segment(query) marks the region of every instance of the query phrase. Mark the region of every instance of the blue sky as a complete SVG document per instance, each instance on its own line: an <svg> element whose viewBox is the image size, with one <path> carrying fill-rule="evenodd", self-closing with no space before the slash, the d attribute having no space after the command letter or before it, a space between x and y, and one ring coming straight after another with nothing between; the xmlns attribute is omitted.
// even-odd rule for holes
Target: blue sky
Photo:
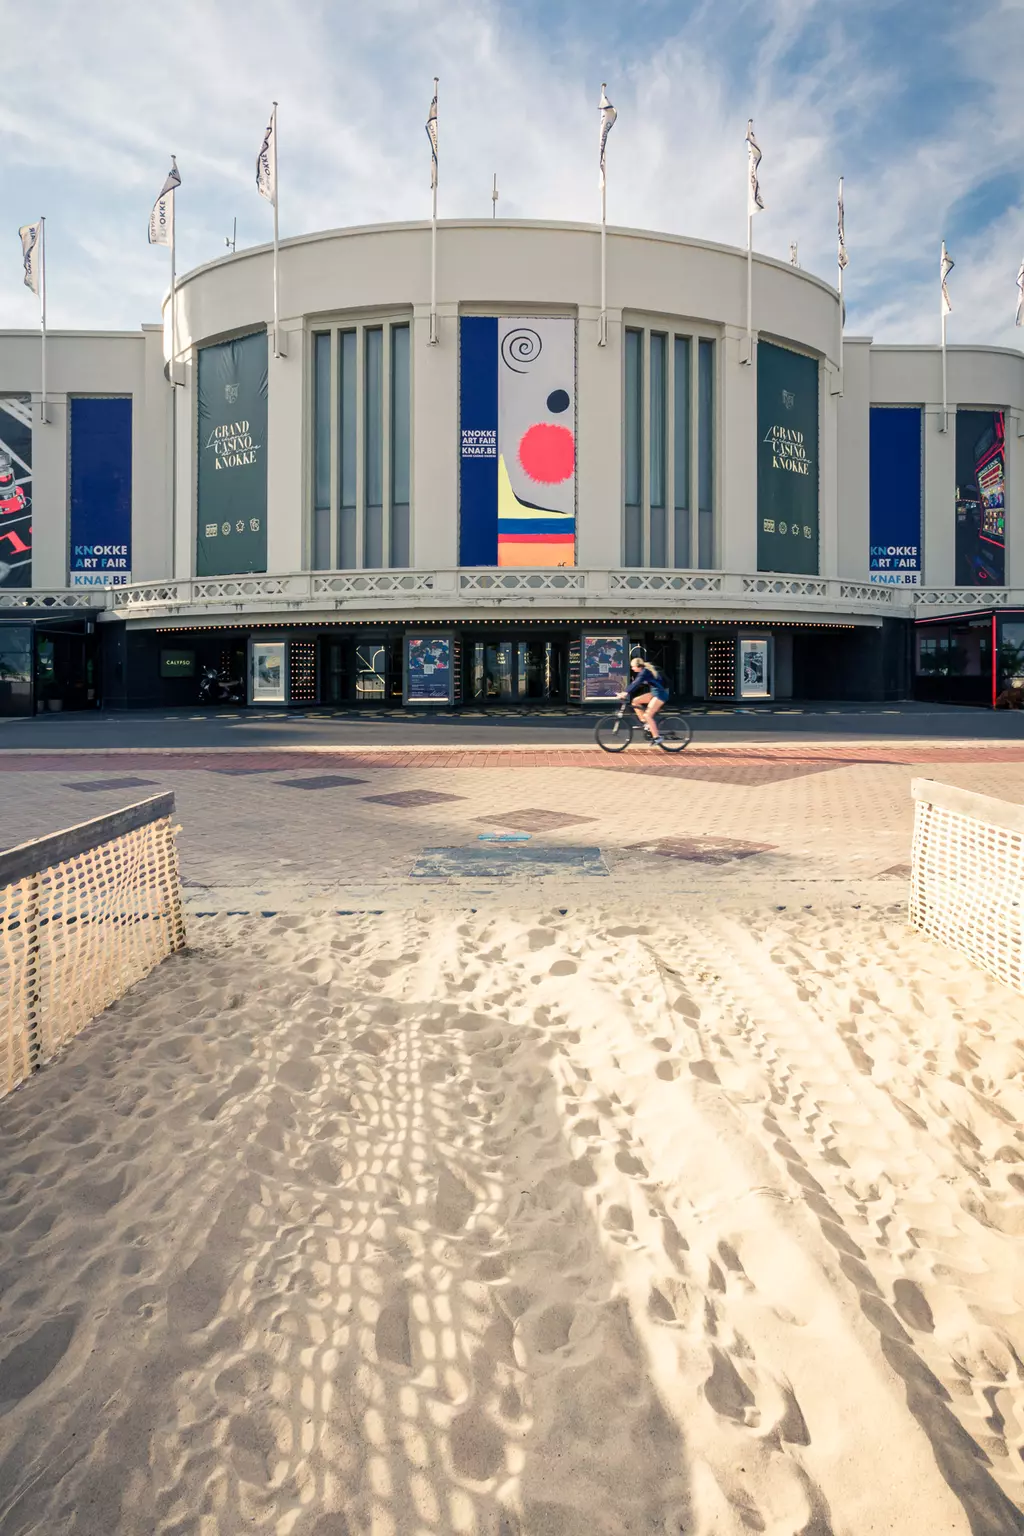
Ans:
<svg viewBox="0 0 1024 1536"><path fill-rule="evenodd" d="M429 213L428 150L423 128L433 74L441 75L441 216L489 215L491 175L498 171L502 216L592 220L598 213L596 166L597 99L603 78L620 115L609 144L609 221L740 244L745 240L745 124L752 114L761 145L765 212L755 220L755 247L785 260L795 239L803 267L835 280L835 179L846 177L848 331L891 341L936 340L938 246L944 237L955 260L949 339L1020 346L1024 332L1013 327L1016 271L1024 253L1024 158L1019 149L1024 0L845 0L670 0L432 0L371 0L370 5L320 0L180 0L171 8L145 0L50 0L44 7L0 0L8 65L18 85L0 98L9 258L0 266L0 326L33 326L36 300L21 284L17 226L47 214L50 322L56 327L130 328L156 319L167 278L166 254L145 244L149 209L175 152L183 180L177 208L179 271L221 254L236 215L239 246L270 239L270 208L255 192L254 163L272 97L279 100L281 236L345 224L422 217Z"/></svg>

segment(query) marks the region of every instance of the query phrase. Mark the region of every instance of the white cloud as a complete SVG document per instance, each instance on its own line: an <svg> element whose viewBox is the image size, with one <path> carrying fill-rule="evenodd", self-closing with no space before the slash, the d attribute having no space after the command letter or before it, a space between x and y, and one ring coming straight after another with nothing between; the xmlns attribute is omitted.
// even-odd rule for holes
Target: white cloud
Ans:
<svg viewBox="0 0 1024 1536"><path fill-rule="evenodd" d="M255 193L255 159L271 98L279 99L282 233L427 214L429 207L428 148L423 128L434 70L441 74L442 214L489 214L491 174L498 170L501 215L590 220L598 214L596 160L598 74L585 10L575 33L564 19L557 46L495 0L380 0L368 5L253 0L243 9L215 0L180 0L173 12L126 0L86 6L55 0L46 7L8 9L6 49L18 61L19 91L0 102L12 225L10 259L0 276L0 325L32 325L33 299L20 285L14 229L42 209L47 215L52 324L132 326L157 317L167 257L145 245L146 217L174 151L184 179L178 202L180 270L219 254L236 214L241 245L267 239L270 211ZM646 7L635 7L636 33L623 60L603 67L620 116L609 145L609 218L617 223L667 229L739 244L745 239L745 121L753 114L764 153L762 175L768 209L755 224L756 246L782 258L798 238L802 264L833 279L836 177L846 173L850 327L891 341L934 338L937 254L946 212L980 180L1018 165L1015 61L1024 55L1024 12L1018 0L983 4L957 40L965 80L985 80L985 101L970 89L950 100L940 138L904 144L887 130L887 113L915 60L902 56L881 69L867 51L871 7L850 2L841 12L820 0L781 0L770 9L770 24L741 0L691 10L669 37L643 39ZM975 236L963 231L955 250L955 339L1013 343L1013 282L1024 244L1024 208L1017 205ZM810 48L813 61L800 72L792 61Z"/></svg>

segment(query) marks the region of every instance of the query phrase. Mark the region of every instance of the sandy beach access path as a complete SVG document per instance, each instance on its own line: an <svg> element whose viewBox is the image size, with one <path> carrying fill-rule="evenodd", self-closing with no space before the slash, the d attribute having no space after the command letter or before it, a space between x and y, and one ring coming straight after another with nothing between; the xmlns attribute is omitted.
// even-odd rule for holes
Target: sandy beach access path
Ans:
<svg viewBox="0 0 1024 1536"><path fill-rule="evenodd" d="M1018 997L904 927L900 908L673 909L598 904L562 913L497 910L191 919L191 952L171 960L87 1030L64 1056L0 1106L0 1536L444 1536L630 1536L640 1532L703 1536L995 1536L1024 1531L1024 1166L1024 1021Z"/></svg>

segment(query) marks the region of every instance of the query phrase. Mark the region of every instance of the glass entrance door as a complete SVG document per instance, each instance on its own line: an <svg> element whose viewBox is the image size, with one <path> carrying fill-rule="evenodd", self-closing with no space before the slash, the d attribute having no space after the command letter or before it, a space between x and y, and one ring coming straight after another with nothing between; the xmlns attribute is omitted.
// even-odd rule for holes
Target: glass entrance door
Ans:
<svg viewBox="0 0 1024 1536"><path fill-rule="evenodd" d="M511 636L492 643L480 642L466 648L471 661L468 693L477 702L490 704L551 701L564 699L564 644L558 641L522 640Z"/></svg>

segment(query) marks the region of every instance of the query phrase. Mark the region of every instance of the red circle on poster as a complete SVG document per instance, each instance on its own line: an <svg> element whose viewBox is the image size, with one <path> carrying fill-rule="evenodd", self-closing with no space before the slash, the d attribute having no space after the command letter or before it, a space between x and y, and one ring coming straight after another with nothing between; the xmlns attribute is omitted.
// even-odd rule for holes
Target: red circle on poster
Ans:
<svg viewBox="0 0 1024 1536"><path fill-rule="evenodd" d="M518 454L520 464L525 473L534 481L549 484L561 483L573 474L575 458L574 436L571 430L561 425L549 423L537 423L528 428L521 438Z"/></svg>

